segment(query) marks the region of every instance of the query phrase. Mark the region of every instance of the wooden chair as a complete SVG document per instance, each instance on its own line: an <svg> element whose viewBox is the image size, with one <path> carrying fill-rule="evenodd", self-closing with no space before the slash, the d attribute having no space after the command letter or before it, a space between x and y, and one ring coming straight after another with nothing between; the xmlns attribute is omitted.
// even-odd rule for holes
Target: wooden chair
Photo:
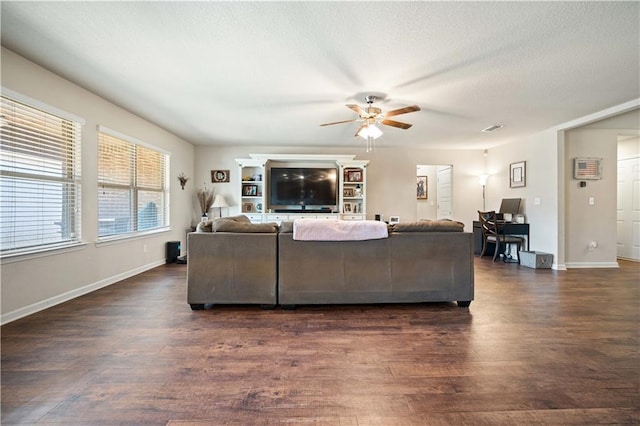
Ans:
<svg viewBox="0 0 640 426"><path fill-rule="evenodd" d="M505 235L499 231L497 217L495 210L486 212L478 211L483 237L483 247L480 256L481 258L483 256L487 248L488 243L493 243L495 246L493 261L495 261L502 248L506 248L512 244L516 244L516 251L517 263L520 263L519 253L525 240L521 237L510 235ZM503 260L506 261L506 255Z"/></svg>

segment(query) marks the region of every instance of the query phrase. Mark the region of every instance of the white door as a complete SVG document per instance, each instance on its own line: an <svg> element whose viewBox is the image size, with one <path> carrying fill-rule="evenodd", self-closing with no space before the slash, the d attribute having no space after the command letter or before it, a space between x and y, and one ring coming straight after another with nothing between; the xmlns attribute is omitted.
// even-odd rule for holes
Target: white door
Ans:
<svg viewBox="0 0 640 426"><path fill-rule="evenodd" d="M617 256L621 258L636 260L640 261L640 157L618 161L617 209Z"/></svg>
<svg viewBox="0 0 640 426"><path fill-rule="evenodd" d="M437 169L437 189L436 193L437 207L437 219L453 219L452 210L452 165Z"/></svg>

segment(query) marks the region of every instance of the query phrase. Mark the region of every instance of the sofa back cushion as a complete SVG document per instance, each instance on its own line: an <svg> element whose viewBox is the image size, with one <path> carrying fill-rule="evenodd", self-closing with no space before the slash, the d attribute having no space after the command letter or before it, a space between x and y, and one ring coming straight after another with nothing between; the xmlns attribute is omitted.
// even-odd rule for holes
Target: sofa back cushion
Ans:
<svg viewBox="0 0 640 426"><path fill-rule="evenodd" d="M276 225L272 223L258 224L251 223L250 219L242 214L238 216L218 218L211 221L207 221L198 225L197 230L199 232L221 232L244 233L275 233L279 230Z"/></svg>
<svg viewBox="0 0 640 426"><path fill-rule="evenodd" d="M446 220L422 220L414 222L398 223L390 226L390 231L393 232L463 232L464 228L464 224L458 221Z"/></svg>

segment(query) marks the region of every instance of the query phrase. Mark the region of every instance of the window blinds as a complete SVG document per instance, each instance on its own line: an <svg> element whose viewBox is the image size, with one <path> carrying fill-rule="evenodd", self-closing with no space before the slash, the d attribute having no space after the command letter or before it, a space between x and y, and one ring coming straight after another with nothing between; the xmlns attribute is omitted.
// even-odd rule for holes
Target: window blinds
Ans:
<svg viewBox="0 0 640 426"><path fill-rule="evenodd" d="M169 194L168 175L169 155L100 126L98 136L98 219L99 237L107 237L136 232L163 228L168 226L168 208Z"/></svg>
<svg viewBox="0 0 640 426"><path fill-rule="evenodd" d="M62 117L45 110L40 103L19 100L3 94L0 98L0 250L3 256L73 244L80 242L81 152L81 127L83 123L78 119Z"/></svg>

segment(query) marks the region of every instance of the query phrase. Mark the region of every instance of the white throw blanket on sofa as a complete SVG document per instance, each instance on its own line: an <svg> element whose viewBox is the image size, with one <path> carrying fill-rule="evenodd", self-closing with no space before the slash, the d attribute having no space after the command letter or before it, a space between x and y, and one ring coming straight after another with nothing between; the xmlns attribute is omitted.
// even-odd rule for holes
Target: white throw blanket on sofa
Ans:
<svg viewBox="0 0 640 426"><path fill-rule="evenodd" d="M360 221L327 220L317 219L299 219L294 222L293 231L293 239L304 241L355 241L388 238L388 232L386 223L379 221L372 221L368 220Z"/></svg>

